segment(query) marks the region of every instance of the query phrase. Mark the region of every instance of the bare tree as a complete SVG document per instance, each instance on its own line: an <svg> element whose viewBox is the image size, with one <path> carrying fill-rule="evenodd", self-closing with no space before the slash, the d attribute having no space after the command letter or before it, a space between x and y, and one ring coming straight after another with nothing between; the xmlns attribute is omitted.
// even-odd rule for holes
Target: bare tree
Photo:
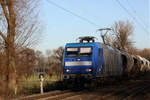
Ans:
<svg viewBox="0 0 150 100"><path fill-rule="evenodd" d="M141 56L149 60L150 62L150 48L146 48L142 50L138 50L136 53Z"/></svg>
<svg viewBox="0 0 150 100"><path fill-rule="evenodd" d="M40 51L36 51L35 54L36 59L37 63L36 67L42 68L46 66L46 60L42 52Z"/></svg>
<svg viewBox="0 0 150 100"><path fill-rule="evenodd" d="M133 33L133 28L132 24L128 21L124 22L125 21L118 21L120 22L115 22L115 24L113 26L112 30L116 38L114 42L115 45L116 43L115 47L117 47L119 49L125 50L126 49L130 47L130 45L131 47L133 42L130 40L129 36L130 37Z"/></svg>
<svg viewBox="0 0 150 100"><path fill-rule="evenodd" d="M31 77L33 69L35 66L35 51L32 49L27 48L23 48L17 51L19 52L16 52L20 54L17 54L16 62L17 74L18 76L19 74L19 77L25 76L26 80L30 75Z"/></svg>
<svg viewBox="0 0 150 100"><path fill-rule="evenodd" d="M47 57L44 56L41 51L36 51L35 55L36 59L36 64L37 68L41 68L41 69L45 67L49 68L48 69L48 70L49 71L45 72L51 76L54 74L56 74L57 78L60 79L61 79L62 71L63 73L62 67L63 53L63 47L58 47L60 48L55 49L51 51L52 50L47 50L46 53Z"/></svg>
<svg viewBox="0 0 150 100"><path fill-rule="evenodd" d="M52 58L51 60L52 52L51 50L46 50L47 60L47 65L50 66L50 65L52 61L51 62Z"/></svg>
<svg viewBox="0 0 150 100"><path fill-rule="evenodd" d="M59 63L61 63L63 58L63 47L59 47L58 49L54 49L53 51L53 55L54 59L57 59Z"/></svg>
<svg viewBox="0 0 150 100"><path fill-rule="evenodd" d="M23 46L27 46L31 44L36 38L34 39L32 38L36 36L38 31L39 31L38 26L39 25L37 19L38 10L35 10L36 6L37 8L38 0L0 0L0 24L1 22L0 31L0 39L2 44L1 47L3 47L5 53L7 58L6 63L6 67L5 65L4 70L5 74L3 76L5 83L5 88L8 92L6 93L10 93L10 91L14 91L12 92L16 93L17 86L16 81L17 76L15 59L16 53L16 49L19 47Z"/></svg>
<svg viewBox="0 0 150 100"><path fill-rule="evenodd" d="M111 34L107 35L106 36L105 38L106 44L110 45L118 49L128 51L128 48L132 48L133 46L133 42L130 38L130 37L133 33L133 29L134 30L132 25L129 21L123 22L125 21L118 21L117 23L116 21L112 27L112 31Z"/></svg>
<svg viewBox="0 0 150 100"><path fill-rule="evenodd" d="M52 59L54 59L52 63L52 66L54 66L53 69L55 71L58 78L61 79L62 72L63 72L62 68L63 54L63 47L59 47L59 48L53 50Z"/></svg>

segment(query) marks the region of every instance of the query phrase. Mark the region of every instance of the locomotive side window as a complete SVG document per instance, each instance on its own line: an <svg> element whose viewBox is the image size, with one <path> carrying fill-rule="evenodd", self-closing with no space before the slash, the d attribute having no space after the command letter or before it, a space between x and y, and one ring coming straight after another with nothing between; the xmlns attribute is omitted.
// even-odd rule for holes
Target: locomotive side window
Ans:
<svg viewBox="0 0 150 100"><path fill-rule="evenodd" d="M100 49L99 47L98 55L100 56Z"/></svg>

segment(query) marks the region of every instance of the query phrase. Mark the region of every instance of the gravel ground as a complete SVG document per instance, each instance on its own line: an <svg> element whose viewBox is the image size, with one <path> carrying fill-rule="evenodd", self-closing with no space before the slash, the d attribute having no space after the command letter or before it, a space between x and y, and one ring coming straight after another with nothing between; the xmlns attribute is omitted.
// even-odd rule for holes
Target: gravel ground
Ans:
<svg viewBox="0 0 150 100"><path fill-rule="evenodd" d="M65 100L150 100L150 74L147 74L141 77L137 77L139 78L124 81L120 82L113 82L113 84L105 85L102 87L100 87L96 89L92 90L93 89L89 90L83 90L82 94L73 96L68 98L62 99Z"/></svg>

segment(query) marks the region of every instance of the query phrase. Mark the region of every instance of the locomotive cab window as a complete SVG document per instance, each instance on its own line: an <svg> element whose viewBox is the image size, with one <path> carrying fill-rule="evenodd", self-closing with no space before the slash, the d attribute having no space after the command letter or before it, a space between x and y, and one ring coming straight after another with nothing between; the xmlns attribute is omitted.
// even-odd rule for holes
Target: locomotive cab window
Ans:
<svg viewBox="0 0 150 100"><path fill-rule="evenodd" d="M92 55L92 47L71 47L70 49L70 47L66 49L66 56L69 57L88 57Z"/></svg>
<svg viewBox="0 0 150 100"><path fill-rule="evenodd" d="M67 48L66 51L66 56L69 57L74 57L78 56L78 51L79 53L78 48Z"/></svg>
<svg viewBox="0 0 150 100"><path fill-rule="evenodd" d="M92 47L80 47L80 51L79 52L80 56L91 56L92 54Z"/></svg>

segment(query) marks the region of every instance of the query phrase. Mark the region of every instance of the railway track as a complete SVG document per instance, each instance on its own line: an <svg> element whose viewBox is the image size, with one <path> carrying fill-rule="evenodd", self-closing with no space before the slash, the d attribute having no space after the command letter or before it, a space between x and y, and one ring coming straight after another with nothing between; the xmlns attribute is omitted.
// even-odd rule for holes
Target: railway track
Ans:
<svg viewBox="0 0 150 100"><path fill-rule="evenodd" d="M118 83L110 85L104 85L103 87L99 87L96 89L91 89L89 90L85 89L78 91L75 92L75 91L66 90L62 91L55 91L47 93L36 95L34 95L18 99L15 100L148 100L150 99L150 82L149 78L147 79L146 80L144 76L144 79L140 78L137 80L132 80L124 81L119 84ZM148 97L149 99L147 99Z"/></svg>
<svg viewBox="0 0 150 100"><path fill-rule="evenodd" d="M148 82L147 84L143 84L143 86L138 88L137 90L134 91L132 91L132 93L130 95L121 98L121 100L134 100L134 99L136 96L138 97L138 95L144 95L144 93L149 92L150 91L150 82ZM136 100L136 99L135 100Z"/></svg>
<svg viewBox="0 0 150 100"><path fill-rule="evenodd" d="M42 94L37 94L33 95L20 98L16 99L13 100L35 100L40 99L51 96L54 96L67 93L71 91L65 90L67 91L55 91Z"/></svg>
<svg viewBox="0 0 150 100"><path fill-rule="evenodd" d="M108 90L100 91L98 96L97 95L93 96L93 100L99 100L100 99L100 100L109 100L109 99L112 99L112 100L117 100L117 99L113 99L113 97L118 95L124 91L127 91L128 89L133 88L133 87L135 84L130 84L130 83L127 84L126 85L128 85L128 87L118 87L119 88L115 87L110 90L109 90L110 88L108 88ZM109 90L109 91L108 90Z"/></svg>
<svg viewBox="0 0 150 100"><path fill-rule="evenodd" d="M128 82L127 83L122 85L117 88L113 87L114 88L98 88L96 91L98 92L95 92L95 90L91 91L86 92L88 91L87 90L81 91L76 92L68 90L62 91L56 91L43 94L38 95L34 95L26 97L19 99L15 99L18 100L143 100L141 99L133 99L140 94L141 94L145 91L148 91L144 93L150 92L150 81L145 81L143 82L139 81L139 82L132 83Z"/></svg>
<svg viewBox="0 0 150 100"><path fill-rule="evenodd" d="M82 95L80 93L82 92L69 92L67 93L57 95L44 98L40 99L36 99L39 100L64 100L62 99L72 98L73 96L73 98L78 95ZM70 99L68 99L68 100L69 100Z"/></svg>
<svg viewBox="0 0 150 100"><path fill-rule="evenodd" d="M67 98L71 98L82 94L81 91L77 92L75 92L68 90L64 90L66 91L55 91L47 93L35 95L33 95L21 98L15 99L16 100L61 100Z"/></svg>
<svg viewBox="0 0 150 100"><path fill-rule="evenodd" d="M150 91L150 81L143 81L145 82L134 83L136 84L131 83L133 84L128 84L129 86L123 88L119 88L113 91L112 92L111 94L110 92L106 94L100 94L99 96L95 95L97 96L93 96L93 100L135 100L132 98L134 98L145 91L148 91L146 92ZM140 99L138 100L142 100L144 99ZM137 100L139 99L134 99Z"/></svg>

